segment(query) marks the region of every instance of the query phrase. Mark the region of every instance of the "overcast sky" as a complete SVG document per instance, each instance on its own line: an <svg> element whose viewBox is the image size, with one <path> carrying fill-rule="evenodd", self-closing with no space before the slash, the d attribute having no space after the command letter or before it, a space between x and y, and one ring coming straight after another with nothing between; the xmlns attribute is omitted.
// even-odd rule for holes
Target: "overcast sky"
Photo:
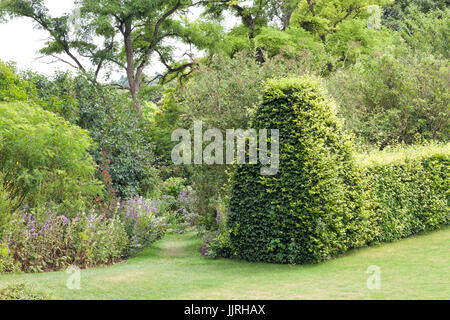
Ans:
<svg viewBox="0 0 450 320"><path fill-rule="evenodd" d="M4 24L0 24L0 42L2 45L0 48L0 60L5 61L13 61L17 63L18 68L22 70L29 69L40 73L44 73L48 75L52 74L56 69L65 70L69 69L74 70L69 66L60 62L48 64L55 59L47 57L38 58L42 56L37 52L43 47L48 36L47 32L34 28L34 24L30 18L16 18ZM74 0L46 0L44 1L52 16L56 16L73 11ZM164 71L164 66L157 62L152 64L151 74ZM227 20L227 25L231 26L238 22L236 19Z"/></svg>
<svg viewBox="0 0 450 320"><path fill-rule="evenodd" d="M48 58L36 59L39 57L38 50L42 48L48 35L45 31L35 29L31 19L25 18L17 18L5 24L0 24L0 42L2 45L0 49L0 59L3 61L14 61L20 69L31 69L42 73L51 74L56 69L68 69L65 65L60 63L52 64L45 64L53 60ZM49 9L52 15L59 15L72 10L74 4L74 0L44 0L45 3Z"/></svg>

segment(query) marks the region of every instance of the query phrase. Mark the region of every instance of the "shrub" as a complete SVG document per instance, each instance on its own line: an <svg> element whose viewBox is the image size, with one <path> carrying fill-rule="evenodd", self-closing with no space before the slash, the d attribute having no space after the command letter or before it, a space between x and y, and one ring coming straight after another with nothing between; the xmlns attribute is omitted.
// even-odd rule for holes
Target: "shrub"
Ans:
<svg viewBox="0 0 450 320"><path fill-rule="evenodd" d="M0 102L5 101L24 101L28 100L28 93L27 91L32 89L32 85L28 82L22 79L16 74L16 70L13 64L6 64L0 61Z"/></svg>
<svg viewBox="0 0 450 320"><path fill-rule="evenodd" d="M17 267L24 272L38 272L59 270L71 265L76 265L82 268L115 262L121 258L128 245L128 241L123 224L118 218L109 219L94 213L80 214L72 220L62 215L58 215L54 209L43 209L39 212L24 210L13 215L13 220L4 234L0 247L3 247L4 254L0 256L0 267L3 263L3 272L13 272Z"/></svg>
<svg viewBox="0 0 450 320"><path fill-rule="evenodd" d="M157 240L163 237L166 231L166 217L163 216L164 208L164 203L160 200L152 200L143 198L138 196L125 202L122 206L120 211L125 225L125 229L130 240L130 246L126 256L134 255L142 249L148 246Z"/></svg>
<svg viewBox="0 0 450 320"><path fill-rule="evenodd" d="M166 195L173 196L171 197L176 197L182 192L185 187L185 185L186 179L177 177L172 177L163 182L162 188L162 192Z"/></svg>
<svg viewBox="0 0 450 320"><path fill-rule="evenodd" d="M44 109L55 113L61 116L67 121L88 131L91 138L96 143L96 147L89 150L95 161L100 164L103 159L103 151L106 151L110 166L109 172L115 189L121 197L128 198L141 194L145 194L152 191L156 183L154 178L156 174L151 165L153 159L151 142L147 138L150 127L149 123L151 119L147 120L137 114L132 108L132 103L127 93L107 86L101 87L95 87L84 75L73 76L67 72L57 72L50 77L28 72L24 76L36 89L30 93L31 99Z"/></svg>
<svg viewBox="0 0 450 320"><path fill-rule="evenodd" d="M28 283L23 281L18 282L13 282L7 283L4 287L0 288L0 300L48 300L53 297L48 293L40 290Z"/></svg>
<svg viewBox="0 0 450 320"><path fill-rule="evenodd" d="M446 59L450 59L450 47L449 43L450 23L450 8L448 7L442 10L434 10L427 13L420 12L417 8L412 9L406 17L400 23L400 33L407 44L409 46L415 51L419 51L430 52L438 56L441 55Z"/></svg>
<svg viewBox="0 0 450 320"><path fill-rule="evenodd" d="M198 216L195 210L195 205L196 199L195 194L191 187L188 187L181 191L178 196L176 200L176 211L174 215L173 228L177 233L183 233L187 231L192 227L198 226Z"/></svg>
<svg viewBox="0 0 450 320"><path fill-rule="evenodd" d="M230 230L227 226L228 222L228 214L227 209L223 203L219 202L217 206L217 213L216 222L218 226L218 230L215 232L208 232L203 238L203 248L202 253L206 256L210 258L223 257L231 257L231 253L230 248L231 248L230 237Z"/></svg>
<svg viewBox="0 0 450 320"><path fill-rule="evenodd" d="M253 123L255 129L270 128L280 128L280 168L277 176L260 176L260 166L238 166L234 179L227 228L229 243L226 236L218 237L211 243L210 248L224 256L228 255L252 261L287 263L303 263L320 262L352 248L404 238L425 231L435 230L450 223L449 198L449 173L450 145L432 145L391 150L363 155L353 155L351 140L342 131L330 101L325 99L317 84L308 78L294 79L271 80L266 87L265 101L257 111Z"/></svg>
<svg viewBox="0 0 450 320"><path fill-rule="evenodd" d="M365 209L364 193L362 191L362 181L353 162L351 139L343 132L341 122L337 119L334 103L326 98L317 82L307 77L270 80L265 87L264 103L257 109L253 122L253 129L280 129L280 169L276 176L260 176L260 165L247 165L239 166L234 178L228 221L230 232L231 251L234 256L246 260L279 263L310 263L322 261L351 248L363 245L373 237L372 212Z"/></svg>
<svg viewBox="0 0 450 320"><path fill-rule="evenodd" d="M4 183L10 199L17 199L20 205L25 202L33 207L38 203L43 203L51 201L58 205L61 205L74 214L89 201L97 196L102 191L100 183L95 178L95 165L87 150L93 145L86 131L71 125L52 113L24 103L15 102L13 103L0 103L0 166L5 174Z"/></svg>
<svg viewBox="0 0 450 320"><path fill-rule="evenodd" d="M67 121L76 125L79 118L79 106L76 89L76 81L70 72L66 72L56 71L54 75L50 77L34 73L29 71L22 75L24 79L33 85L34 90L28 90L31 98L40 106L45 110L55 113L63 117Z"/></svg>
<svg viewBox="0 0 450 320"><path fill-rule="evenodd" d="M9 198L10 194L6 191L5 187L6 187L4 180L4 174L0 171L0 239L2 238L3 232L6 227L11 220L11 216L13 212L17 209L18 205L17 201Z"/></svg>
<svg viewBox="0 0 450 320"><path fill-rule="evenodd" d="M450 117L449 98L449 69L448 60L439 59L431 55L415 55L407 52L401 55L394 54L387 54L375 59L364 59L348 70L342 70L333 75L327 82L328 89L341 107L339 111L346 120L346 126L355 133L361 144L376 145L382 148L397 143L413 144L425 140L435 140L447 142L450 135L448 121Z"/></svg>
<svg viewBox="0 0 450 320"><path fill-rule="evenodd" d="M0 241L0 274L8 272L21 272L19 263L15 262L11 253L11 251L8 245L2 241Z"/></svg>
<svg viewBox="0 0 450 320"><path fill-rule="evenodd" d="M374 239L379 242L390 241L407 237L421 232L434 230L450 223L449 199L450 193L450 143L445 146L434 145L387 150L383 152L374 152L367 155L360 155L358 161L360 168L368 180L377 216L378 236Z"/></svg>

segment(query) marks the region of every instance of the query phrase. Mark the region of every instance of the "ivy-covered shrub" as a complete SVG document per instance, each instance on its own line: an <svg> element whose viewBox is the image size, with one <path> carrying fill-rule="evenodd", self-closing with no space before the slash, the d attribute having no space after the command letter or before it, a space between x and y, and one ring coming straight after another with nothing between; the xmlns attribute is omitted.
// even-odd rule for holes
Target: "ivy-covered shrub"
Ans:
<svg viewBox="0 0 450 320"><path fill-rule="evenodd" d="M365 208L364 193L362 189L362 180L357 171L352 156L352 140L343 132L341 123L337 120L335 107L332 101L328 100L317 82L307 77L269 80L264 89L264 101L255 112L252 129L280 129L280 168L275 176L262 176L260 172L261 165L247 165L239 166L235 175L230 203L230 214L228 218L228 227L230 231L231 254L236 257L252 261L260 261L278 263L315 263L329 258L350 248L361 246L374 237L373 212Z"/></svg>
<svg viewBox="0 0 450 320"><path fill-rule="evenodd" d="M450 208L449 204L450 196L450 143L445 146L433 145L429 146L404 148L399 150L387 150L359 156L358 163L362 171L369 181L368 186L371 192L371 198L377 214L377 235L374 240L378 242L391 241L407 237L423 231L435 230L450 223Z"/></svg>
<svg viewBox="0 0 450 320"><path fill-rule="evenodd" d="M93 144L86 131L68 123L54 114L35 106L20 102L12 102L8 103L0 103L0 166L4 174L3 181L4 187L9 193L9 199L18 199L19 205L26 203L32 208L38 203L52 202L57 205L61 205L66 208L68 212L77 213L79 209L83 210L86 204L102 192L101 183L94 177L95 171L95 164L88 152Z"/></svg>
<svg viewBox="0 0 450 320"><path fill-rule="evenodd" d="M323 261L352 248L408 237L423 231L435 230L450 223L449 198L449 173L450 146L429 145L422 147L413 147L355 156L350 138L342 130L331 101L326 99L316 82L308 78L293 78L269 81L265 89L264 103L257 109L253 124L254 129L280 129L280 169L276 176L261 176L260 165L243 165L238 167L234 179L226 231L209 243L209 249L215 254L240 258L252 261L283 263L311 263Z"/></svg>

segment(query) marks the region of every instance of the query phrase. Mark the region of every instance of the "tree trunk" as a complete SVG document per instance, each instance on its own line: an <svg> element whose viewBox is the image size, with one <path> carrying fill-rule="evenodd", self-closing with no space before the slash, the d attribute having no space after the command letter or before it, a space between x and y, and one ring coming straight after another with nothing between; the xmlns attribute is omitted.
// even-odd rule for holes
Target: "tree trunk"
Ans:
<svg viewBox="0 0 450 320"><path fill-rule="evenodd" d="M133 102L133 109L140 115L142 114L142 110L139 98L139 94L141 77L139 76L135 76L135 67L133 46L131 37L132 29L131 25L131 21L128 21L125 25L125 29L123 34L124 36L125 50L127 63L126 68L127 77Z"/></svg>
<svg viewBox="0 0 450 320"><path fill-rule="evenodd" d="M143 114L142 113L142 108L140 103L139 94L140 88L140 84L137 79L130 85L131 96L132 94L133 105L133 109L138 112L139 115Z"/></svg>
<svg viewBox="0 0 450 320"><path fill-rule="evenodd" d="M293 11L288 11L290 12L287 12L284 18L283 24L282 31L286 31L286 29L290 26L290 22L292 17Z"/></svg>

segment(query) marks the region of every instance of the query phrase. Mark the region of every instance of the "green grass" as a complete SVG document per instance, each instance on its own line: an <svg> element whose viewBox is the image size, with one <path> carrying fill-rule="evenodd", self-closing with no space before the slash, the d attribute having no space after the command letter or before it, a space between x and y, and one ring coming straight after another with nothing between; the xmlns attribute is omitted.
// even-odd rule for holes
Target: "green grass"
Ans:
<svg viewBox="0 0 450 320"><path fill-rule="evenodd" d="M443 230L380 246L356 250L334 260L318 265L298 266L251 263L223 259L211 260L203 258L198 251L201 241L194 234L180 235L169 235L153 247L144 251L140 256L114 266L84 270L81 274L81 290L70 290L66 288L66 281L69 275L64 272L18 275L2 275L0 279L0 287L13 280L24 280L30 282L39 289L49 292L57 299L450 299L450 248L450 227ZM368 276L366 269L373 264L381 268L381 290L368 290L366 283Z"/></svg>

